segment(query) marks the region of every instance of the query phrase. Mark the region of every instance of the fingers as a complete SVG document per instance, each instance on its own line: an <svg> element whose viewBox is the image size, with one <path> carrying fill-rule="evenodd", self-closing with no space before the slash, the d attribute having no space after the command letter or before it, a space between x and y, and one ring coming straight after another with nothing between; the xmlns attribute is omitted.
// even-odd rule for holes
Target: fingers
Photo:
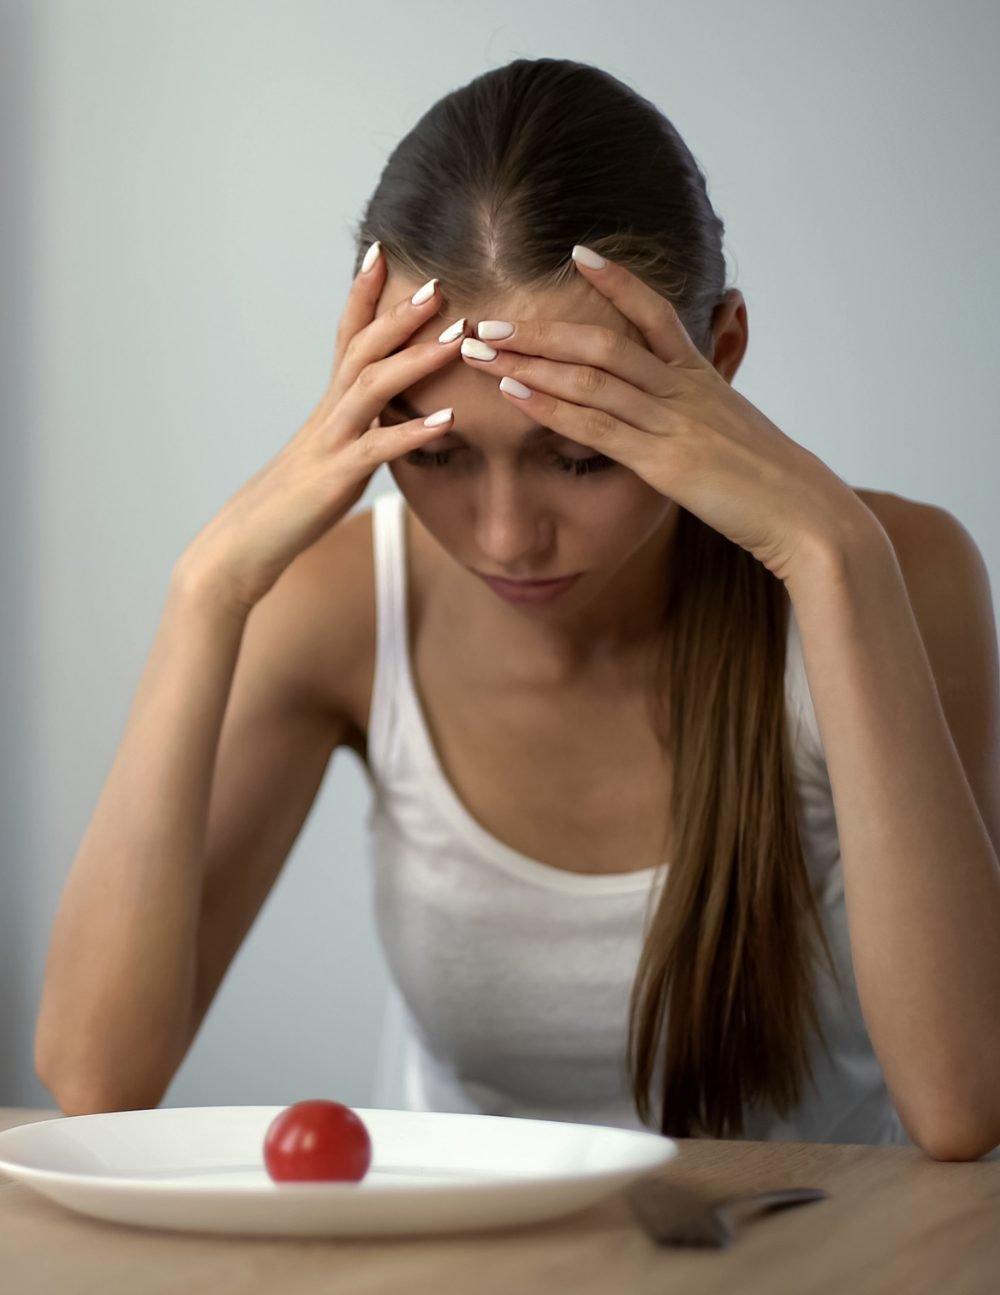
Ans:
<svg viewBox="0 0 1000 1295"><path fill-rule="evenodd" d="M370 429L356 442L355 451L365 471L372 470L430 442L450 430L454 417L454 410L450 407L432 413L428 417L433 420L429 426L426 420L413 420L399 424Z"/></svg>
<svg viewBox="0 0 1000 1295"><path fill-rule="evenodd" d="M387 275L384 254L380 253L367 273L360 269L353 283L338 335L337 355L331 380L331 393L336 398L355 382L366 366L391 354L441 308L440 280L433 278L410 295L403 296L390 310L375 316Z"/></svg>
<svg viewBox="0 0 1000 1295"><path fill-rule="evenodd" d="M331 384L340 368L348 346L354 337L374 319L378 301L385 283L387 273L386 262L380 243L376 240L368 249L349 291L347 303L341 317L337 333L334 359L331 371Z"/></svg>
<svg viewBox="0 0 1000 1295"><path fill-rule="evenodd" d="M450 420L428 429L418 420L384 429L376 426L381 411L393 395L456 358L468 325L463 317L444 329L437 340L408 345L406 340L439 312L442 299L439 280L434 277L411 294L407 294L380 315L375 315L387 278L386 258L376 242L365 255L371 266L366 272L363 262L353 282L338 334L334 375L324 397L316 424L327 448L364 443L361 455L394 457L448 429ZM406 438L412 434L417 438L411 447Z"/></svg>
<svg viewBox="0 0 1000 1295"><path fill-rule="evenodd" d="M393 396L426 376L450 363L458 356L465 333L466 320L462 319L443 331L438 340L411 345L398 352L367 366L354 383L341 397L329 417L328 433L334 442L357 438L359 428L368 428Z"/></svg>

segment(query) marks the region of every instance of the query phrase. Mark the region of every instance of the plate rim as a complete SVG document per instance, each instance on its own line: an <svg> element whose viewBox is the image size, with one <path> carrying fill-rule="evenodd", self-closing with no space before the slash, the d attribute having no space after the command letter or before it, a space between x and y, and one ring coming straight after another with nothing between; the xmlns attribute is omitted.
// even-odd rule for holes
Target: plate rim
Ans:
<svg viewBox="0 0 1000 1295"><path fill-rule="evenodd" d="M93 1186L112 1193L149 1192L204 1196L233 1194L246 1195L258 1188L191 1184L115 1174L86 1173L29 1166L7 1160L3 1153L5 1136L38 1127L64 1125L72 1121L123 1115L184 1111L193 1112L274 1109L277 1114L288 1108L279 1104L248 1103L242 1104L142 1108L124 1111L92 1112L77 1116L60 1115L0 1129L0 1172L17 1182L18 1175L67 1186ZM633 1180L654 1173L681 1154L677 1140L651 1130L622 1129L617 1126L586 1124L574 1121L536 1120L519 1116L500 1116L474 1112L412 1111L403 1108L351 1107L354 1112L385 1112L407 1116L422 1115L472 1116L474 1120L516 1120L525 1124L570 1125L581 1130L594 1129L609 1133L639 1134L656 1138L664 1153L656 1162L632 1169L585 1170L572 1174L560 1173L505 1177L479 1182L369 1185L367 1194L392 1195L419 1191L427 1194L452 1192L457 1188L473 1192L512 1192L543 1183L558 1187L620 1178ZM280 1182L269 1179L267 1184L287 1196L296 1193L315 1196L319 1193L346 1194L358 1191L359 1182L330 1182L326 1181Z"/></svg>

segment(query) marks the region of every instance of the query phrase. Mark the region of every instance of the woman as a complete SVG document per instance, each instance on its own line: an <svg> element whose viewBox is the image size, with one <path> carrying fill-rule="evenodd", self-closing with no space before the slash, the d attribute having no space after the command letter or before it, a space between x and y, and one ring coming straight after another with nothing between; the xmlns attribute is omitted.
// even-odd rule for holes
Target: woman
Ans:
<svg viewBox="0 0 1000 1295"><path fill-rule="evenodd" d="M658 1128L666 1134L919 1144L938 1158L975 1158L1000 1140L1000 888L994 842L998 836L996 651L987 576L970 536L946 511L849 486L730 387L747 344L746 304L725 282L722 231L695 160L661 112L605 72L567 60L534 59L491 71L437 102L393 152L357 231L357 262L327 392L296 436L226 504L177 560L164 615L117 757L68 879L53 931L36 1039L37 1071L67 1113L156 1105L172 1078L306 818L333 749L352 746L372 776L378 930L410 1015L413 1105ZM400 492L348 516L379 464L388 462Z"/></svg>

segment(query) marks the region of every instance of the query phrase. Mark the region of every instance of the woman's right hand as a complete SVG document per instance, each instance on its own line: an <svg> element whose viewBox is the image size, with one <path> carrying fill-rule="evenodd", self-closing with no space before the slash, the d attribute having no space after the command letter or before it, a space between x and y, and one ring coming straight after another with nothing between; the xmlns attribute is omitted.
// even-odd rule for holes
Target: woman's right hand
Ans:
<svg viewBox="0 0 1000 1295"><path fill-rule="evenodd" d="M210 587L212 595L244 615L263 597L294 558L334 525L357 503L375 469L440 436L452 423L453 411L431 428L418 419L382 428L373 423L392 396L456 358L465 332L465 320L449 342L429 341L404 347L407 338L438 311L441 299L438 280L430 280L434 291L417 306L408 295L376 319L375 312L387 273L381 251L370 270L357 273L338 327L332 376L322 399L291 440L229 499L184 551L174 568L175 578L184 586Z"/></svg>

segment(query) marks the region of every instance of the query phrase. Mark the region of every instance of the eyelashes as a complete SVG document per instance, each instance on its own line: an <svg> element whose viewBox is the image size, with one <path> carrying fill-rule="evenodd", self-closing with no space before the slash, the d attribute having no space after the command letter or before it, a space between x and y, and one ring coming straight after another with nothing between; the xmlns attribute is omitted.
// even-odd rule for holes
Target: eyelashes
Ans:
<svg viewBox="0 0 1000 1295"><path fill-rule="evenodd" d="M547 452L556 469L565 474L578 477L618 467L618 462L600 453L596 453L580 459L572 458L553 450ZM414 466L427 468L446 467L450 465L452 455L465 446L459 446L437 451L429 451L422 448L413 449L402 456L402 460ZM383 414L383 425L388 426L398 425L399 421L387 407Z"/></svg>
<svg viewBox="0 0 1000 1295"><path fill-rule="evenodd" d="M616 466L616 461L598 453L581 459L569 458L554 451L550 451L555 463L557 470L570 475L581 476L594 472L603 471ZM405 461L415 466L431 468L448 466L455 450L427 451L419 448L408 452L404 457Z"/></svg>

